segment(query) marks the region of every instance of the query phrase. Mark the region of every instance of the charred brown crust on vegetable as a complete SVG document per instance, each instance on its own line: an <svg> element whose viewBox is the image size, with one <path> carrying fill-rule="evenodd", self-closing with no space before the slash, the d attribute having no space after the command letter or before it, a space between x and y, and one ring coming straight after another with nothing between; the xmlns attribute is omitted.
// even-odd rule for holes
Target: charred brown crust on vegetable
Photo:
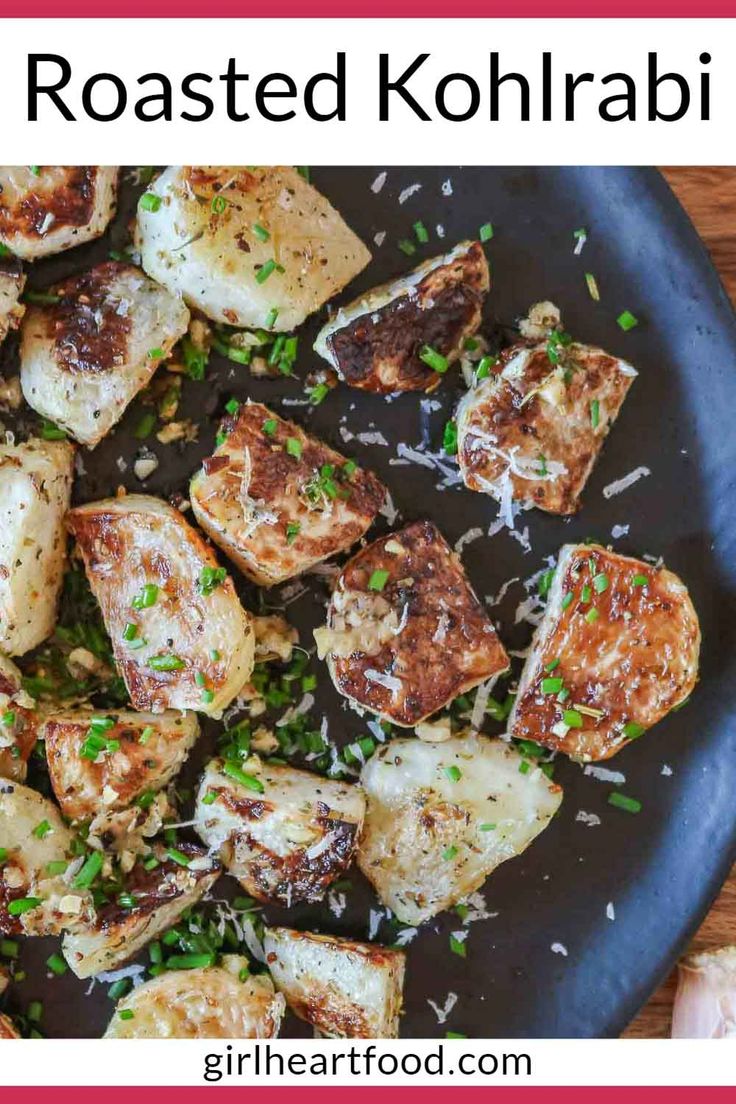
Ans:
<svg viewBox="0 0 736 1104"><path fill-rule="evenodd" d="M126 359L127 340L132 328L132 319L129 313L120 313L118 300L110 300L109 289L112 281L127 274L137 275L138 271L134 267L110 260L57 286L53 291L60 301L45 308L48 337L54 340L56 361L72 374L109 372Z"/></svg>
<svg viewBox="0 0 736 1104"><path fill-rule="evenodd" d="M508 658L489 617L469 585L458 556L452 552L434 523L422 520L372 543L348 562L338 580L328 612L328 629L334 629L336 621L335 595L341 592L371 595L370 581L376 571L388 573L385 584L380 590L380 597L390 606L401 628L371 656L359 651L345 657L329 654L332 675L338 690L359 704L400 725L412 726L444 706L456 696L508 668ZM394 691L367 676L371 670L400 681L400 689Z"/></svg>
<svg viewBox="0 0 736 1104"><path fill-rule="evenodd" d="M90 166L81 166L66 170L67 177L63 187L57 187L50 196L30 191L11 208L4 201L0 189L0 234L11 235L20 233L26 236L42 237L46 229L49 214L53 216L55 230L62 226L84 226L89 222L94 212L98 169Z"/></svg>
<svg viewBox="0 0 736 1104"><path fill-rule="evenodd" d="M483 297L489 286L488 265L479 243L473 243L466 253L429 271L408 294L400 294L375 310L368 310L331 333L326 342L342 377L350 386L380 393L433 390L439 383L442 377L420 359L419 352L425 344L450 361L459 352L464 338L475 332L480 324Z"/></svg>

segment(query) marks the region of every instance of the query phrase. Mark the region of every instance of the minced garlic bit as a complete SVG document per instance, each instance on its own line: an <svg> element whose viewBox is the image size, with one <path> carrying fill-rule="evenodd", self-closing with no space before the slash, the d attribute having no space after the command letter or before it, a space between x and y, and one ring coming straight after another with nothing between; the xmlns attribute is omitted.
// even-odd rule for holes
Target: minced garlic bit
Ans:
<svg viewBox="0 0 736 1104"><path fill-rule="evenodd" d="M561 328L561 313L558 307L550 301L542 301L534 304L530 307L526 318L520 321L519 328L521 335L527 339L538 340L547 337L550 332Z"/></svg>
<svg viewBox="0 0 736 1104"><path fill-rule="evenodd" d="M271 615L254 618L255 632L255 650L256 662L267 662L277 660L283 662L289 662L292 656L293 647L298 641L298 632L285 618L279 615Z"/></svg>

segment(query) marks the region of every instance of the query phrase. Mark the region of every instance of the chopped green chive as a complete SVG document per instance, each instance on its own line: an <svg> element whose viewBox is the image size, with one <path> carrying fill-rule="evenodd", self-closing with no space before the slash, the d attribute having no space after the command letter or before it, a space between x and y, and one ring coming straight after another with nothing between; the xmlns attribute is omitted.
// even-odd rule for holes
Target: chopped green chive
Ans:
<svg viewBox="0 0 736 1104"><path fill-rule="evenodd" d="M202 799L202 803L205 805L210 805L214 803L217 796L215 792L209 791Z"/></svg>
<svg viewBox="0 0 736 1104"><path fill-rule="evenodd" d="M287 523L286 538L288 544L292 544L296 539L300 532L301 527L299 523Z"/></svg>
<svg viewBox="0 0 736 1104"><path fill-rule="evenodd" d="M268 436L272 436L275 434L277 427L277 419L267 419L262 424L262 432Z"/></svg>
<svg viewBox="0 0 736 1104"><path fill-rule="evenodd" d="M442 853L442 858L447 861L450 861L456 857L458 850L456 846L452 845L446 848Z"/></svg>
<svg viewBox="0 0 736 1104"><path fill-rule="evenodd" d="M540 598L545 599L548 597L555 575L556 569L552 568L544 572L540 577L538 583L538 591Z"/></svg>
<svg viewBox="0 0 736 1104"><path fill-rule="evenodd" d="M594 590L599 594L605 592L609 586L609 579L606 573L600 573L594 574L592 581Z"/></svg>
<svg viewBox="0 0 736 1104"><path fill-rule="evenodd" d="M151 411L147 411L140 420L134 431L135 437L140 440L150 436L154 429L156 424L156 414Z"/></svg>
<svg viewBox="0 0 736 1104"><path fill-rule="evenodd" d="M64 860L55 860L46 864L46 871L49 876L56 876L63 875L67 868L68 863Z"/></svg>
<svg viewBox="0 0 736 1104"><path fill-rule="evenodd" d="M624 310L618 317L616 321L620 328L625 332L632 329L638 325L638 320L629 310Z"/></svg>
<svg viewBox="0 0 736 1104"><path fill-rule="evenodd" d="M595 607L591 607L584 616L585 621L589 624L595 623L599 618L599 611Z"/></svg>
<svg viewBox="0 0 736 1104"><path fill-rule="evenodd" d="M134 1011L131 1009L121 1009L118 1014L121 1021L128 1021L134 1019Z"/></svg>
<svg viewBox="0 0 736 1104"><path fill-rule="evenodd" d="M416 252L416 247L412 241L408 239L400 239L398 242L398 248L409 257Z"/></svg>
<svg viewBox="0 0 736 1104"><path fill-rule="evenodd" d="M53 832L51 824L47 820L43 820L32 829L32 833L37 839L41 840Z"/></svg>
<svg viewBox="0 0 736 1104"><path fill-rule="evenodd" d="M632 579L632 587L644 587L649 585L649 579L646 575L640 574L635 574Z"/></svg>
<svg viewBox="0 0 736 1104"><path fill-rule="evenodd" d="M567 592L563 597L561 601L561 608L564 612L571 604L574 597L573 592Z"/></svg>
<svg viewBox="0 0 736 1104"><path fill-rule="evenodd" d="M20 946L17 941L9 939L0 939L0 955L6 958L14 959L18 957L20 952Z"/></svg>
<svg viewBox="0 0 736 1104"><path fill-rule="evenodd" d="M447 1031L445 1035L446 1040L462 1040L467 1039L467 1036L459 1032Z"/></svg>
<svg viewBox="0 0 736 1104"><path fill-rule="evenodd" d="M496 823L483 823L479 825L479 830L483 832L491 831L496 829Z"/></svg>
<svg viewBox="0 0 736 1104"><path fill-rule="evenodd" d="M211 595L214 590L223 585L227 578L227 572L225 568L206 565L201 571L198 581L198 588L201 595L206 597Z"/></svg>
<svg viewBox="0 0 736 1104"><path fill-rule="evenodd" d="M16 898L8 903L7 910L9 915L15 917L19 916L38 907L42 903L41 899L34 897Z"/></svg>
<svg viewBox="0 0 736 1104"><path fill-rule="evenodd" d="M124 640L129 642L130 641L135 640L138 634L138 626L134 623L130 622L125 625L122 635Z"/></svg>
<svg viewBox="0 0 736 1104"><path fill-rule="evenodd" d="M421 221L418 221L413 224L413 229L418 242L425 245L429 240L429 235L427 229Z"/></svg>
<svg viewBox="0 0 736 1104"><path fill-rule="evenodd" d="M64 958L59 953L54 953L46 960L46 964L53 974L57 976L62 976L68 971L68 966Z"/></svg>
<svg viewBox="0 0 736 1104"><path fill-rule="evenodd" d="M623 727L623 734L627 739L632 740L636 739L643 735L645 731L645 728L637 723L633 722L627 722Z"/></svg>
<svg viewBox="0 0 736 1104"><path fill-rule="evenodd" d="M265 328L268 330L272 329L278 317L279 309L273 306L266 317L265 324Z"/></svg>
<svg viewBox="0 0 736 1104"><path fill-rule="evenodd" d="M160 347L156 347L149 350L147 355L149 359L154 360L158 360L162 359L165 355L164 350Z"/></svg>
<svg viewBox="0 0 736 1104"><path fill-rule="evenodd" d="M557 694L563 687L563 679L560 677L542 678L541 687L543 694Z"/></svg>
<svg viewBox="0 0 736 1104"><path fill-rule="evenodd" d="M239 400L232 398L225 404L225 409L228 414L234 415L238 413L240 406Z"/></svg>
<svg viewBox="0 0 736 1104"><path fill-rule="evenodd" d="M201 699L204 704L211 704L214 699L214 692L210 689L206 689L202 691Z"/></svg>
<svg viewBox="0 0 736 1104"><path fill-rule="evenodd" d="M593 399L590 404L590 419L592 428L594 429L598 428L600 419L600 405L598 399Z"/></svg>
<svg viewBox="0 0 736 1104"><path fill-rule="evenodd" d="M208 953L193 953L178 955L173 955L168 958L166 965L167 969L193 969L210 967L215 964L217 957L215 952Z"/></svg>
<svg viewBox="0 0 736 1104"><path fill-rule="evenodd" d="M72 883L74 888L81 889L89 888L101 871L103 866L103 856L100 852L94 851L89 854L80 870Z"/></svg>
<svg viewBox="0 0 736 1104"><path fill-rule="evenodd" d="M12 710L8 710L4 712L0 718L0 723L5 727L10 727L14 725L16 720L16 713Z"/></svg>
<svg viewBox="0 0 736 1104"><path fill-rule="evenodd" d="M264 284L277 267L276 262L272 259L270 259L264 263L256 273L256 280L258 284Z"/></svg>
<svg viewBox="0 0 736 1104"><path fill-rule="evenodd" d="M373 570L368 582L368 589L375 591L382 591L387 583L389 576L389 571L382 569Z"/></svg>
<svg viewBox="0 0 736 1104"><path fill-rule="evenodd" d="M227 208L228 203L224 196L218 195L212 198L211 209L213 214L218 215L224 213Z"/></svg>
<svg viewBox="0 0 736 1104"><path fill-rule="evenodd" d="M107 990L107 995L110 1000L117 1001L129 991L130 987L130 980L126 978L121 978L114 982Z"/></svg>
<svg viewBox="0 0 736 1104"><path fill-rule="evenodd" d="M141 745L145 745L150 739L154 734L154 730L152 726L146 726L141 733L138 739L138 741Z"/></svg>
<svg viewBox="0 0 736 1104"><path fill-rule="evenodd" d="M329 393L330 389L326 383L322 382L314 386L309 393L309 401L314 405L319 405L326 397Z"/></svg>
<svg viewBox="0 0 736 1104"><path fill-rule="evenodd" d="M159 592L159 587L154 584L145 584L139 594L132 601L132 608L139 610L152 607L156 603Z"/></svg>
<svg viewBox="0 0 736 1104"><path fill-rule="evenodd" d="M47 419L42 419L41 433L42 439L49 441L60 440L64 440L68 437L66 431Z"/></svg>
<svg viewBox="0 0 736 1104"><path fill-rule="evenodd" d="M583 719L581 714L575 709L563 710L563 723L570 728L583 728Z"/></svg>
<svg viewBox="0 0 736 1104"><path fill-rule="evenodd" d="M162 672L180 670L185 667L185 663L181 658L171 653L152 656L148 659L147 664L151 669Z"/></svg>
<svg viewBox="0 0 736 1104"><path fill-rule="evenodd" d="M556 658L546 664L544 668L546 672L550 673L556 669L560 663L560 658Z"/></svg>
<svg viewBox="0 0 736 1104"><path fill-rule="evenodd" d="M456 765L452 765L445 768L445 774L448 779L453 782L458 782L462 777L462 772Z"/></svg>
<svg viewBox="0 0 736 1104"><path fill-rule="evenodd" d="M191 860L185 853L174 847L168 847L166 852L169 858L178 865L184 867L189 867Z"/></svg>
<svg viewBox="0 0 736 1104"><path fill-rule="evenodd" d="M479 238L481 243L485 243L493 238L493 227L491 223L487 222L480 227L479 232Z"/></svg>
<svg viewBox="0 0 736 1104"><path fill-rule="evenodd" d="M162 202L162 197L150 192L145 192L140 198L139 203L139 207L143 210L151 213L155 213L160 209Z"/></svg>
<svg viewBox="0 0 736 1104"><path fill-rule="evenodd" d="M38 1023L41 1019L43 1015L43 1005L41 1001L33 1001L29 1003L27 1010L27 1017L31 1022Z"/></svg>
<svg viewBox="0 0 736 1104"><path fill-rule="evenodd" d="M419 353L419 359L433 370L439 374L444 374L448 368L448 359L428 345L424 345Z"/></svg>
<svg viewBox="0 0 736 1104"><path fill-rule="evenodd" d="M466 949L465 942L457 939L454 935L450 935L449 942L450 948L452 952L460 957L466 958Z"/></svg>
<svg viewBox="0 0 736 1104"><path fill-rule="evenodd" d="M270 233L260 223L255 223L253 226L253 231L256 237L262 242L267 242L270 238Z"/></svg>
<svg viewBox="0 0 736 1104"><path fill-rule="evenodd" d="M639 813L642 807L641 802L635 799L616 791L612 791L608 796L608 803L613 806L629 813Z"/></svg>
<svg viewBox="0 0 736 1104"><path fill-rule="evenodd" d="M263 794L265 788L262 782L256 777L245 772L235 765L231 763L225 763L223 770L226 775L246 788Z"/></svg>
<svg viewBox="0 0 736 1104"><path fill-rule="evenodd" d="M300 459L302 455L302 446L301 442L298 438L290 437L286 439L285 449L288 454L296 459Z"/></svg>
<svg viewBox="0 0 736 1104"><path fill-rule="evenodd" d="M475 377L477 381L490 377L491 369L496 363L496 358L489 356L483 356L479 362L475 373Z"/></svg>
<svg viewBox="0 0 736 1104"><path fill-rule="evenodd" d="M458 451L458 436L457 425L454 420L449 420L445 425L443 435L443 450L449 456L456 455Z"/></svg>

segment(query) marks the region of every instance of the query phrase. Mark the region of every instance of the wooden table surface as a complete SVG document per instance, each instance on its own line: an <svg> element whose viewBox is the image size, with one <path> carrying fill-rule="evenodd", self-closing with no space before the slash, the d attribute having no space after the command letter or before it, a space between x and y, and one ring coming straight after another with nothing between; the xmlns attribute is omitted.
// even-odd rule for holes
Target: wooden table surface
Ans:
<svg viewBox="0 0 736 1104"><path fill-rule="evenodd" d="M688 168L663 169L665 176L689 215L710 253L732 301L736 304L736 168ZM691 949L702 950L736 942L736 866L693 941ZM669 1038L672 1004L675 990L676 970L671 975L624 1032L624 1037L641 1038Z"/></svg>

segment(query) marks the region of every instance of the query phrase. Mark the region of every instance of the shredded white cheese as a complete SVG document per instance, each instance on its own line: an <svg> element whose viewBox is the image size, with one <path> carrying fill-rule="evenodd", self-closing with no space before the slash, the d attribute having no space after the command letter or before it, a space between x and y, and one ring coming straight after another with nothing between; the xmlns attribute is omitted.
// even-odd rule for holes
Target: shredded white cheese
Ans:
<svg viewBox="0 0 736 1104"><path fill-rule="evenodd" d="M603 490L603 496L608 499L623 492L640 479L651 475L651 470L643 465L636 468L623 477L607 485Z"/></svg>

